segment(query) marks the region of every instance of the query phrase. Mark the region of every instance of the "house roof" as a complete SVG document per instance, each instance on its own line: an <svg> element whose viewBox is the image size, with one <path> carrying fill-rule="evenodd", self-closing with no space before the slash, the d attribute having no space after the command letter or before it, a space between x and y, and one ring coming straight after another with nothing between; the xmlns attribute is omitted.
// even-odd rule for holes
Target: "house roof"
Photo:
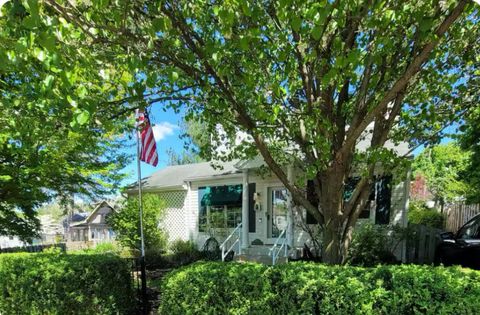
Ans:
<svg viewBox="0 0 480 315"><path fill-rule="evenodd" d="M185 189L183 186L185 182L213 178L217 176L222 176L241 172L235 167L236 161L231 161L229 162L214 162L215 167L213 167L211 162L206 162L172 166L168 166L143 179L142 180L142 189L146 191L160 189ZM136 183L132 183L127 189L127 192L136 191Z"/></svg>
<svg viewBox="0 0 480 315"><path fill-rule="evenodd" d="M113 208L107 201L103 200L103 201L96 203L95 206L94 210L91 212L85 220L85 222L89 222L92 216L100 209L104 206L107 207L112 208L110 209L114 210L114 206Z"/></svg>
<svg viewBox="0 0 480 315"><path fill-rule="evenodd" d="M113 208L107 201L102 201L94 204L95 207L92 212L88 213L77 213L73 214L70 222L70 226L83 226L87 224L92 216L100 209L104 206L109 207L114 210L114 206Z"/></svg>

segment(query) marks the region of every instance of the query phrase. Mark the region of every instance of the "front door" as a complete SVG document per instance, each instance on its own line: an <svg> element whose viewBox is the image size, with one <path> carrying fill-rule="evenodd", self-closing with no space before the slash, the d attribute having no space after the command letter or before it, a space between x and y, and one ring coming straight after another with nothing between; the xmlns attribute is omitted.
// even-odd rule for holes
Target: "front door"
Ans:
<svg viewBox="0 0 480 315"><path fill-rule="evenodd" d="M287 212L288 208L287 199L287 190L284 188L270 188L269 191L268 205L269 203L268 212L268 218L267 222L268 232L268 238L272 240L278 238L282 231L287 229Z"/></svg>

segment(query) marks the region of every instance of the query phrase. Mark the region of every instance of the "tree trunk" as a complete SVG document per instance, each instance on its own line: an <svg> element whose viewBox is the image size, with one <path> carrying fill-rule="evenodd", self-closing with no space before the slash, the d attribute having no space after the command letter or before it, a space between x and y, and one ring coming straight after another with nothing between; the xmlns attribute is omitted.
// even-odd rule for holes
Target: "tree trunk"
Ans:
<svg viewBox="0 0 480 315"><path fill-rule="evenodd" d="M342 238L342 232L343 222L342 218L343 202L344 179L346 172L344 168L344 164L340 164L335 167L332 167L330 171L322 175L321 186L320 207L322 208L324 215L323 255L323 262L330 264L341 264L343 259Z"/></svg>
<svg viewBox="0 0 480 315"><path fill-rule="evenodd" d="M323 252L322 259L324 263L331 264L341 264L343 260L342 254L340 233L339 232L339 226L338 222L329 221L332 223L325 226L323 237Z"/></svg>

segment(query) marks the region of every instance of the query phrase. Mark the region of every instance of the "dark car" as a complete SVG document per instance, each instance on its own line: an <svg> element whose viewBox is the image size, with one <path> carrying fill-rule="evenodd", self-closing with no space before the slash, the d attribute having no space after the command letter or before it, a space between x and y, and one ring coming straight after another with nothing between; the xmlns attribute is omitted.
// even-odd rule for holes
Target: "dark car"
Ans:
<svg viewBox="0 0 480 315"><path fill-rule="evenodd" d="M455 265L460 265L462 266L480 270L480 215L476 215L464 225L459 230L456 235L450 232L445 232L440 235L442 239L436 250L435 261L438 264L442 264L446 266Z"/></svg>

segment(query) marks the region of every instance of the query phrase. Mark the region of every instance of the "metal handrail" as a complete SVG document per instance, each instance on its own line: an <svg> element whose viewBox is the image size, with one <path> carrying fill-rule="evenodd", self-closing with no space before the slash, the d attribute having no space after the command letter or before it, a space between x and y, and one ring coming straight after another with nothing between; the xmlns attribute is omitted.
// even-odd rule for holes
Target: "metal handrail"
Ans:
<svg viewBox="0 0 480 315"><path fill-rule="evenodd" d="M240 253L241 239L241 231L242 223L239 223L237 226L224 241L220 246L221 252L221 257L223 262L224 260L227 255L234 247L234 246L238 244L238 253ZM238 230L238 235L236 239L230 247L226 251L226 247L228 242L237 232Z"/></svg>
<svg viewBox="0 0 480 315"><path fill-rule="evenodd" d="M282 231L278 237L274 244L270 249L269 254L269 256L272 256L272 265L275 265L281 251L283 247L284 249L284 257L287 257L288 249L286 237L283 237L286 232L286 230L282 230ZM278 248L279 244L281 246ZM278 243L281 241L281 244Z"/></svg>

